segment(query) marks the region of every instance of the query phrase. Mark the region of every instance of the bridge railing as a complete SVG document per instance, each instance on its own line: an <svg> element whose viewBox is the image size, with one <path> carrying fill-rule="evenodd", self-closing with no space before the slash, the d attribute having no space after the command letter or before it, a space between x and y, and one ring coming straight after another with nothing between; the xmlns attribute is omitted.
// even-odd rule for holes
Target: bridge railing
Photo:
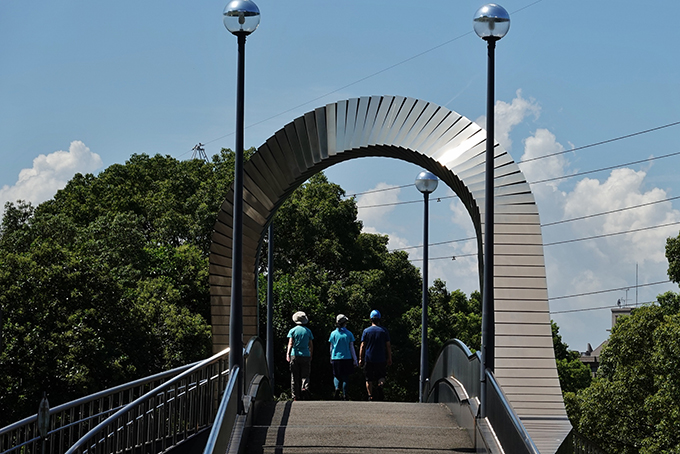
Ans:
<svg viewBox="0 0 680 454"><path fill-rule="evenodd" d="M578 432L574 429L569 434L560 448L557 452L557 454L608 454L608 453L586 437Z"/></svg>
<svg viewBox="0 0 680 454"><path fill-rule="evenodd" d="M447 342L442 348L431 374L428 392L428 401L450 403L450 407L460 425L467 429L473 439L491 446L497 439L505 452L535 454L540 453L519 418L510 405L492 373L486 372L487 419L488 425L477 417L480 403L479 399L481 388L481 358L478 352L473 354L465 344L455 338Z"/></svg>
<svg viewBox="0 0 680 454"><path fill-rule="evenodd" d="M464 388L469 398L479 398L481 386L480 376L481 366L481 357L479 353L472 353L466 345L461 341L457 339L453 339L446 342L440 351L439 355L431 373L429 383L431 389L437 381L453 376Z"/></svg>
<svg viewBox="0 0 680 454"><path fill-rule="evenodd" d="M487 410L486 414L489 422L505 451L515 453L540 454L538 449L529 435L523 424L509 403L501 388L497 382L492 372L487 371L487 378L486 382L487 394Z"/></svg>
<svg viewBox="0 0 680 454"><path fill-rule="evenodd" d="M258 402L272 399L271 389L269 387L269 374L264 343L259 338L255 337L250 340L244 351L244 371L235 366L216 415L211 431L204 449L203 454L208 454L232 452L229 448L229 444L240 445L244 442L243 438L251 424ZM237 375L243 373L246 392L244 399L244 415L237 415L237 401L239 397L236 388ZM234 430L234 426L238 423L240 417L241 430Z"/></svg>
<svg viewBox="0 0 680 454"><path fill-rule="evenodd" d="M204 429L212 423L219 395L222 391L228 378L228 348L206 360L197 363L172 379L142 395L107 418L77 441L65 452L70 453L94 453L98 454L139 451L151 454L164 451ZM58 449L50 452L64 452Z"/></svg>
<svg viewBox="0 0 680 454"><path fill-rule="evenodd" d="M32 454L41 452L43 442L49 448L48 452L63 452L76 441L111 415L150 390L157 388L168 380L189 369L198 363L193 363L187 365L104 390L88 396L54 407L50 411L50 419L49 432L45 440L39 435L37 415L33 415L10 425L0 429L0 453L5 454L15 453Z"/></svg>

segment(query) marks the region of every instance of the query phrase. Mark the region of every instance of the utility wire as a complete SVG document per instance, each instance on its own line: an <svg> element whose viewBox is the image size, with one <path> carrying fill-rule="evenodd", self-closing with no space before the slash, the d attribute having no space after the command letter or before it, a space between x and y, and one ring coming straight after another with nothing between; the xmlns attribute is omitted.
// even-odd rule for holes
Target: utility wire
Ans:
<svg viewBox="0 0 680 454"><path fill-rule="evenodd" d="M617 141L634 137L640 135L656 131L673 126L679 125L680 121L665 124L664 125L633 133L598 142L550 154L535 157L517 162L519 164L547 158L567 153L581 150Z"/></svg>
<svg viewBox="0 0 680 454"><path fill-rule="evenodd" d="M576 297L589 296L598 294L607 293L618 291L624 291L635 286L625 286L621 287L603 290L587 292L583 293L568 295L561 296L548 298L549 301L572 298ZM663 280L665 281L660 281L643 284L639 284L635 287L645 287L659 285L668 283L672 282L669 280Z"/></svg>
<svg viewBox="0 0 680 454"><path fill-rule="evenodd" d="M655 204L679 199L679 196L668 198L646 203L622 208L617 209L583 216L549 223L542 224L541 227L553 226L554 225L571 222L579 220L587 219L604 215L616 213L638 208L649 206Z"/></svg>
<svg viewBox="0 0 680 454"><path fill-rule="evenodd" d="M363 192L351 194L346 196L348 198L356 197L357 195L361 195L375 193L388 191L393 190L400 189L413 186L413 184L404 184L406 185L396 186L391 186L386 188L369 190Z"/></svg>
<svg viewBox="0 0 680 454"><path fill-rule="evenodd" d="M550 246L571 243L594 239L598 239L613 236L650 230L658 228L666 227L680 224L680 221L658 225L623 231L580 238L559 241L548 243L543 243L543 247Z"/></svg>
<svg viewBox="0 0 680 454"><path fill-rule="evenodd" d="M527 183L532 185L576 177L613 169L634 165L680 155L680 151L655 157L651 157L644 159L591 170L547 179ZM416 203L420 202L420 200L409 200L411 201L394 202L372 205L357 206L358 209L374 208L378 207L393 206ZM353 196L365 194L371 192L385 191L395 189L407 187L412 185L403 185L389 188L385 188L378 190L369 191L362 193L357 193ZM436 203L446 199L457 198L457 195L455 195L437 197ZM435 201L433 197L430 201L431 202Z"/></svg>
<svg viewBox="0 0 680 454"><path fill-rule="evenodd" d="M652 157L645 159L607 167L597 169L563 176L529 182L530 185L543 183L576 177L599 172L643 163L680 155L680 151L656 157Z"/></svg>
<svg viewBox="0 0 680 454"><path fill-rule="evenodd" d="M609 309L621 307L617 305L610 305L608 306L604 306L588 308L574 309L570 310L554 311L550 311L550 315L557 314L570 313L581 312L592 311L596 310ZM623 306L626 307L630 307L635 308L647 304L655 303L656 300L650 301L640 303L635 306Z"/></svg>
<svg viewBox="0 0 680 454"><path fill-rule="evenodd" d="M592 236L572 239L543 244L544 247L564 244L608 237L650 230L680 224L680 221L675 222L641 228L611 233ZM475 253L473 254L468 254L456 256L450 256L431 258L429 260L451 259L455 260L457 258L478 255ZM468 239L455 240L458 241L468 241L477 238L466 238ZM422 258L415 258L410 261L422 261ZM444 244L448 242L441 242L437 244ZM421 247L423 246L414 246L410 248ZM402 249L394 249L393 252Z"/></svg>
<svg viewBox="0 0 680 454"><path fill-rule="evenodd" d="M311 103L318 101L326 97L346 89L357 84L393 69L420 57L443 47L449 44L472 34L472 31L468 31L444 42L407 58L389 66L370 74L338 88L293 107L274 115L246 126L244 127L247 129L266 122L283 115L291 112ZM543 1L544 0L538 0L514 11L510 14L516 14ZM232 132L208 141L203 144L209 144L221 140L234 134L234 132ZM189 150L179 155L180 157L193 151Z"/></svg>
<svg viewBox="0 0 680 454"><path fill-rule="evenodd" d="M600 216L639 208L659 203L675 200L680 198L680 196L675 196L677 197L668 198L656 201L622 208L578 217L549 223L542 224L541 227L546 227L570 222L592 218ZM429 244L432 246L475 240L476 236L467 238L445 241ZM422 244L417 246L413 246L394 249L392 251L404 250L418 248L423 248ZM584 239L579 239L575 240L568 240L564 242L575 241L580 241ZM543 246L558 244L559 243L547 243ZM645 229L660 227L663 226L657 226L655 227L649 227ZM629 231L618 233L619 234L631 232ZM669 226L673 224L665 224Z"/></svg>

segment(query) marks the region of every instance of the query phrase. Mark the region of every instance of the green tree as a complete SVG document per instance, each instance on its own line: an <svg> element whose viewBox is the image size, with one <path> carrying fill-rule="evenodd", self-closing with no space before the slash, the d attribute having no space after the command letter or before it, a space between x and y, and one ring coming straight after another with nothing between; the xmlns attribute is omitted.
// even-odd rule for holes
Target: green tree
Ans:
<svg viewBox="0 0 680 454"><path fill-rule="evenodd" d="M317 174L296 191L279 209L274 220L275 278L274 290L275 312L275 351L280 352L276 357L276 374L279 393L289 389L288 366L285 360L286 333L292 326L291 315L298 310L306 311L310 319L309 326L314 335L315 351L312 368L311 390L314 395L323 398L330 397L333 390L328 338L335 325L335 315L344 313L350 320L348 328L355 334L357 348L362 330L371 324L368 317L372 309L379 309L383 316L384 324L391 334L394 364L389 372L390 378L386 398L396 400L414 400L417 396L417 349L407 337L408 327L402 316L420 301L420 276L417 269L410 263L405 252L387 252L387 236L362 233L355 199L344 199L345 192L337 185L330 183L323 174ZM350 393L358 399L364 392L362 375L357 372L351 385ZM261 333L265 332L266 315L265 292L261 291Z"/></svg>
<svg viewBox="0 0 680 454"><path fill-rule="evenodd" d="M211 235L217 212L231 183L233 172L233 153L224 150L209 162L197 160L179 161L168 156L133 155L124 165L112 165L98 175L77 175L52 199L34 208L28 203L7 204L0 228L0 307L3 312L0 363L0 425L34 413L43 391L48 391L52 406L104 388L206 357L210 351L208 260Z"/></svg>
<svg viewBox="0 0 680 454"><path fill-rule="evenodd" d="M448 340L456 338L460 340L473 350L478 350L481 345L481 296L479 292L474 292L469 298L460 290L449 292L446 287L446 283L440 279L435 279L433 286L428 289L428 355L429 369L433 367L440 349ZM419 351L421 343L422 303L408 310L404 316L405 323L409 326L409 338Z"/></svg>
<svg viewBox="0 0 680 454"><path fill-rule="evenodd" d="M662 304L634 308L632 315L619 321L614 327L608 343L602 353L602 360L597 379L591 386L579 394L580 414L578 429L604 448L612 452L631 453L674 452L680 441L676 431L671 433L667 429L679 425L680 394L673 379L678 370L669 371L667 365L677 365L678 359L672 355L680 345L678 338L669 338L670 334L680 328L680 319L676 311Z"/></svg>
<svg viewBox="0 0 680 454"><path fill-rule="evenodd" d="M576 351L570 350L568 345L562 341L558 325L553 321L551 321L553 344L557 369L561 388L563 393L574 393L589 386L592 381L592 376L590 368L579 360L580 353Z"/></svg>
<svg viewBox="0 0 680 454"><path fill-rule="evenodd" d="M618 321L602 354L598 376L588 388L568 397L568 407L576 428L609 452L626 453L680 453L680 380L677 372L680 365L680 295L671 292L657 296L657 303L635 308L630 315ZM666 256L669 262L668 275L676 284L680 279L680 236L667 239Z"/></svg>

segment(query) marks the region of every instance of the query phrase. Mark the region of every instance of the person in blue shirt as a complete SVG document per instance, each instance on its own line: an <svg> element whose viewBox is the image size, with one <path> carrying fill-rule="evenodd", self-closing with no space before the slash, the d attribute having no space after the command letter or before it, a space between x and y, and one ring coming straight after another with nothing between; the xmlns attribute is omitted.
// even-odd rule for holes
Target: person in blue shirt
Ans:
<svg viewBox="0 0 680 454"><path fill-rule="evenodd" d="M286 360L290 363L291 381L291 392L294 401L301 400L307 398L311 365L311 360L313 352L313 335L310 329L305 326L308 322L308 318L304 312L300 311L293 314L293 320L297 326L291 329L288 333L289 343L288 341Z"/></svg>
<svg viewBox="0 0 680 454"><path fill-rule="evenodd" d="M347 400L347 392L349 377L358 363L354 346L354 336L346 327L348 319L344 314L338 314L336 318L336 324L337 328L329 336L330 347L331 363L334 377L335 393L335 399Z"/></svg>
<svg viewBox="0 0 680 454"><path fill-rule="evenodd" d="M369 400L380 400L384 399L383 390L386 374L386 367L392 365L392 356L389 332L381 326L381 315L379 311L373 310L370 315L372 325L364 330L362 334L359 358L359 366L364 367L364 371L366 380L366 386Z"/></svg>

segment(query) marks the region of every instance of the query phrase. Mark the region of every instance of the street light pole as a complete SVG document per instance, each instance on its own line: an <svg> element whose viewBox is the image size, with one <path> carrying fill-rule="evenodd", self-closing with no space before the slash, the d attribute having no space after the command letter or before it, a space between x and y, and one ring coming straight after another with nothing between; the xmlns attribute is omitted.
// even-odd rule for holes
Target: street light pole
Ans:
<svg viewBox="0 0 680 454"><path fill-rule="evenodd" d="M243 199L244 102L245 80L245 49L246 37L256 29L260 20L260 13L258 7L250 0L233 0L225 8L223 15L223 21L226 28L237 37L238 49L236 115L234 179L232 265L230 314L230 332L229 336L230 356L230 369L238 365L240 370L237 386L239 397L237 401L237 414L243 414L243 403L241 397L244 391L243 380L243 312L242 287Z"/></svg>
<svg viewBox="0 0 680 454"><path fill-rule="evenodd" d="M417 177L415 182L416 188L424 195L424 231L423 238L422 297L422 314L421 337L420 375L419 392L419 400L422 404L427 397L426 390L428 375L428 344L427 340L428 318L428 291L429 239L429 194L435 191L438 185L438 180L435 175L427 171L423 171Z"/></svg>
<svg viewBox="0 0 680 454"><path fill-rule="evenodd" d="M495 95L494 91L495 79L495 44L509 31L510 21L507 11L501 6L494 4L488 4L478 9L474 17L473 23L475 32L487 42L488 55L487 98L486 108L487 112L486 125L487 132L485 162L485 209L484 254L482 303L482 347L480 405L480 417L485 419L487 412L486 371L494 372L495 327L494 306L494 157L494 111Z"/></svg>
<svg viewBox="0 0 680 454"><path fill-rule="evenodd" d="M268 261L267 292L267 315L266 348L266 354L269 373L269 378L272 391L275 385L274 366L274 329L273 331L274 303L273 291L274 279L274 226L272 221L269 226L268 231Z"/></svg>

